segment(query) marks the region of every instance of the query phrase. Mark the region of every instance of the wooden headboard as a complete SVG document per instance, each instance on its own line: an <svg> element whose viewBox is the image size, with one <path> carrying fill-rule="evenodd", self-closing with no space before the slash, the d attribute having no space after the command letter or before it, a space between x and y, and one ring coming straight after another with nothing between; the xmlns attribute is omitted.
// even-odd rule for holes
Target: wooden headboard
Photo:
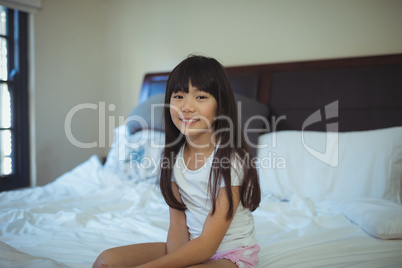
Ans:
<svg viewBox="0 0 402 268"><path fill-rule="evenodd" d="M335 121L339 124L338 131L350 131L374 129L396 126L402 126L402 54L391 55L336 59L238 66L225 67L235 93L247 96L268 105L270 112L270 121L276 121L276 130L303 130L309 122L307 130L314 130L323 131L327 130L327 124ZM160 93L164 93L169 72L162 73L150 73L145 75L140 97L141 103L151 96Z"/></svg>

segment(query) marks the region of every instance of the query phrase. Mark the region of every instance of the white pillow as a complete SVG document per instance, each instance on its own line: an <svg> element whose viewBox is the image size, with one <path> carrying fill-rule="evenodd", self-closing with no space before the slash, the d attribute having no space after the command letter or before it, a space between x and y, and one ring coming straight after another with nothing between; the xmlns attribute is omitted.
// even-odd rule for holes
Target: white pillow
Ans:
<svg viewBox="0 0 402 268"><path fill-rule="evenodd" d="M143 130L135 132L133 135L129 135L126 125L122 125L115 129L115 135L113 144L110 150L104 166L104 169L119 175L128 180L138 181L147 180L154 182L159 172L159 165L164 144L165 137L164 132L149 130Z"/></svg>
<svg viewBox="0 0 402 268"><path fill-rule="evenodd" d="M351 200L363 197L370 197L390 200L401 204L402 158L402 127L393 127L393 128L365 131L347 132L283 131L261 135L259 139L259 145L268 147L258 149L258 156L259 172L262 192L266 194L272 194L282 199L290 199L292 195L319 200L325 199L342 200Z"/></svg>
<svg viewBox="0 0 402 268"><path fill-rule="evenodd" d="M108 153L105 164L104 164L103 168L113 173L120 175L124 173L124 165L125 155L122 159L121 155L119 158L120 152L121 151L125 152L124 151L125 147L120 141L124 140L128 135L127 134L126 125L120 125L114 129L114 138L113 143ZM118 146L121 145L123 146Z"/></svg>
<svg viewBox="0 0 402 268"><path fill-rule="evenodd" d="M165 136L164 132L149 130L141 130L143 131L138 131L128 137L126 161L125 170L128 179L137 180L149 179L153 182L156 182L156 177L159 173L160 167L161 154L164 148Z"/></svg>
<svg viewBox="0 0 402 268"><path fill-rule="evenodd" d="M386 200L367 198L346 202L342 210L343 215L356 224L372 236L383 239L398 239L402 238L402 206L394 202Z"/></svg>

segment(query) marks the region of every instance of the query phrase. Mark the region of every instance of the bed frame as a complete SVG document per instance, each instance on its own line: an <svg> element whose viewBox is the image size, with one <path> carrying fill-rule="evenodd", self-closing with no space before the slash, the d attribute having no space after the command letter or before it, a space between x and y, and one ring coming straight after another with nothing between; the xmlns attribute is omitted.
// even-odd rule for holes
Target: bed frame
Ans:
<svg viewBox="0 0 402 268"><path fill-rule="evenodd" d="M277 122L275 130L299 130L303 129L321 131L326 131L328 123L339 122L337 131L351 131L375 129L397 126L402 126L402 54L337 59L265 64L225 67L234 91L238 94L244 95L268 105L270 112L269 120ZM146 74L140 96L141 103L153 95L164 92L169 72ZM306 127L306 120L315 121ZM314 113L317 118L310 118Z"/></svg>

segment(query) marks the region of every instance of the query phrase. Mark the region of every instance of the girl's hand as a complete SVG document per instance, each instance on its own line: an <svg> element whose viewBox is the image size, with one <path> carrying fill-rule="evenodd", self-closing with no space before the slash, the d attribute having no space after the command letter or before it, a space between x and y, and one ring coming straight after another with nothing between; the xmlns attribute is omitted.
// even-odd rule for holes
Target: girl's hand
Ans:
<svg viewBox="0 0 402 268"><path fill-rule="evenodd" d="M187 226L186 221L186 216L184 211L180 211L169 207L170 219L170 223L167 240L167 253L171 253L182 246L189 241L189 235ZM172 182L172 190L177 200L182 203L181 195L180 195L178 187L176 183Z"/></svg>

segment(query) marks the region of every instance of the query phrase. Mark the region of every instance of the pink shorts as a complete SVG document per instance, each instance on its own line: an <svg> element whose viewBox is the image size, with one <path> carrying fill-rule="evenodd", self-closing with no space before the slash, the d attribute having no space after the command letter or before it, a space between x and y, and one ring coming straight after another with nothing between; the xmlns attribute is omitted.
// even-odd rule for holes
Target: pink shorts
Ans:
<svg viewBox="0 0 402 268"><path fill-rule="evenodd" d="M259 261L258 254L259 250L260 252L260 247L257 243L255 245L247 247L241 247L226 251L222 251L215 254L210 260L228 259L229 260L236 264L239 268L248 268L257 267Z"/></svg>

